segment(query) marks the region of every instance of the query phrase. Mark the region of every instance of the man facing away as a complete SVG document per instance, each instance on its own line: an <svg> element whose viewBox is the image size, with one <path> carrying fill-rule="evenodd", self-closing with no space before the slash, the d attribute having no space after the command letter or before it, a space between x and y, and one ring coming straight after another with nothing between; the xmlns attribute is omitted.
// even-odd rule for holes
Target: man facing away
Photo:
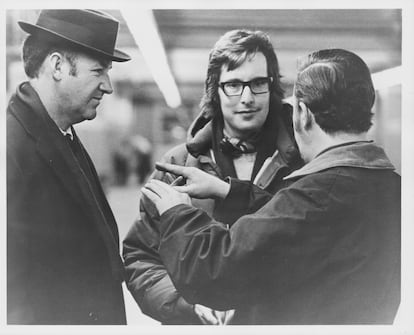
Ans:
<svg viewBox="0 0 414 335"><path fill-rule="evenodd" d="M268 36L261 31L234 30L226 33L218 40L210 53L204 96L201 105L201 113L190 128L187 143L174 148L164 156L163 161L190 167L197 167L211 175L222 179L229 177L247 180L273 193L285 185L284 177L302 164L293 136L293 131L290 106L282 103L283 91L281 87L278 61ZM188 303L175 288L158 253L159 241L158 223L159 216L145 197L141 202L141 217L131 228L124 241L124 257L128 280L128 287L143 312L165 324L217 324L229 322L233 312L217 311L198 304ZM230 225L241 215L236 211L230 211L218 201L211 199L193 199L194 206L203 209L213 217ZM172 174L156 171L152 177L170 183L175 178ZM229 279L227 284L232 285L233 280Z"/></svg>
<svg viewBox="0 0 414 335"><path fill-rule="evenodd" d="M123 265L119 253L118 228L99 181L94 165L72 127L76 123L95 118L97 108L104 95L113 92L109 76L112 61L123 62L131 58L115 48L119 22L103 12L88 10L41 10L36 24L19 22L20 27L29 34L24 42L23 49L24 69L30 80L19 85L15 94L11 97L7 110L7 318L8 324L126 324L126 319L122 289Z"/></svg>
<svg viewBox="0 0 414 335"><path fill-rule="evenodd" d="M234 323L253 324L389 324L393 322L400 302L400 268L401 180L383 150L367 139L367 132L370 127L375 93L368 68L361 58L350 52L338 48L313 52L299 69L294 89L294 105L293 118L295 137L306 165L284 178L294 182L272 196L248 183L231 179L230 184L191 168L162 164L159 168L186 177L186 186L173 187L156 180L149 182L141 192L153 201L161 216L158 226L161 238L159 252L162 260L179 292L189 303L199 303L218 310L233 308L246 311ZM201 210L188 205L188 195L178 192L188 192L191 196L224 198L223 206L235 211L242 205L247 215L241 217L229 228Z"/></svg>

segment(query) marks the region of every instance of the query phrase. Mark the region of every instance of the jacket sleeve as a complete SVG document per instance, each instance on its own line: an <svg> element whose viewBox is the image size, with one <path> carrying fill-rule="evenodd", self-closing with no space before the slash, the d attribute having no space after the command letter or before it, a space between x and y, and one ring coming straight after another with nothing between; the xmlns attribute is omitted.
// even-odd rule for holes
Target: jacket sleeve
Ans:
<svg viewBox="0 0 414 335"><path fill-rule="evenodd" d="M158 252L160 238L158 229L159 221L159 217L152 203L142 196L140 203L140 219L136 220L130 229L123 243L123 253L127 277L127 286L143 313L165 324L199 324L200 322L193 309L193 305L188 303L180 296L170 278ZM158 172L154 172L151 178L162 180L169 183L173 180L175 176Z"/></svg>
<svg viewBox="0 0 414 335"><path fill-rule="evenodd" d="M217 201L214 216L216 220L228 225L232 226L233 223L242 216L253 213L256 211L269 201L273 196L272 194L248 181L239 180L235 178L228 178L230 185L230 189L229 193L225 199L221 201Z"/></svg>
<svg viewBox="0 0 414 335"><path fill-rule="evenodd" d="M329 232L329 227L319 224L318 218L329 216L325 202L328 197L323 188L312 185L295 186L296 182L292 187L281 190L265 205L253 214L244 216L237 220L231 228L210 218L205 212L187 205L178 205L163 213L160 222L161 241L160 254L177 288L188 302L195 301L219 310L234 308L248 304L249 301L266 300L269 292L276 296L290 290L296 290L305 281L317 272L321 266L320 257L326 247L326 236Z"/></svg>

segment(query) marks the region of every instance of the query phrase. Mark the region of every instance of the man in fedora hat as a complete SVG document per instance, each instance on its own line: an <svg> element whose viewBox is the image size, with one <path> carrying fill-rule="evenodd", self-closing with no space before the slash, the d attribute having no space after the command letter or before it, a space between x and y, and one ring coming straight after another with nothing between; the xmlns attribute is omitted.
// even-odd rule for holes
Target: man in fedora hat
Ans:
<svg viewBox="0 0 414 335"><path fill-rule="evenodd" d="M126 324L126 319L122 289L123 267L119 252L118 228L101 186L94 166L88 154L74 131L73 124L95 118L98 105L105 94L111 94L113 90L108 72L113 61L122 62L131 59L128 55L115 49L119 22L105 13L89 10L42 10L36 23L19 22L20 27L29 34L23 45L23 56L24 68L29 80L19 85L15 94L11 97L7 110L7 309L9 324Z"/></svg>

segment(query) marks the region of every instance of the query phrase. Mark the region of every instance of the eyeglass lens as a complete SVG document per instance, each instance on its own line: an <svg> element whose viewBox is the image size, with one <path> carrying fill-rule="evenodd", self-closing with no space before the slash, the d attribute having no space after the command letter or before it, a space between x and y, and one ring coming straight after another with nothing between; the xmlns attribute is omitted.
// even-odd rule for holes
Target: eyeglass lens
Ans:
<svg viewBox="0 0 414 335"><path fill-rule="evenodd" d="M269 90L270 78L256 78L251 81L245 82L238 81L230 82L226 82L222 84L223 89L225 94L230 96L237 95L241 95L243 91L245 86L249 86L250 90L255 94L267 93Z"/></svg>

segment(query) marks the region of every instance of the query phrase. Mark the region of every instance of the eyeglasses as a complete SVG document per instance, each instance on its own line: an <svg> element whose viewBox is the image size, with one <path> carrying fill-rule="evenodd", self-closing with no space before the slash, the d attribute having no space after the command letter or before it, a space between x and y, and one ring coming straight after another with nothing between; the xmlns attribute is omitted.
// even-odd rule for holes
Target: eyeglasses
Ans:
<svg viewBox="0 0 414 335"><path fill-rule="evenodd" d="M261 94L269 92L270 85L274 79L271 77L259 77L261 78L256 78L250 81L242 82L244 81L239 81L235 80L235 81L222 82L219 84L224 93L228 96L241 96L243 92L245 87L248 86L253 94Z"/></svg>

